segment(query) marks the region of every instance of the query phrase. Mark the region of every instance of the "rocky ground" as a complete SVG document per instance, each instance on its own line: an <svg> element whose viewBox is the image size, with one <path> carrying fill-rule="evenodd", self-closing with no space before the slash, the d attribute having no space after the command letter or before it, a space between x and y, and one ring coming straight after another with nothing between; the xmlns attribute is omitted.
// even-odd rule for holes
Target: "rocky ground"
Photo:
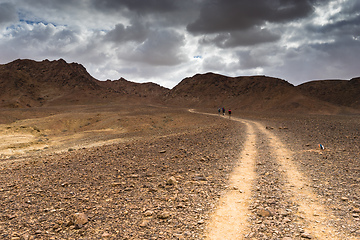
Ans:
<svg viewBox="0 0 360 240"><path fill-rule="evenodd" d="M360 238L360 159L359 155L360 151L360 117L355 115L331 116L317 116L302 116L274 118L269 121L264 121L268 124L269 129L288 143L288 147L294 152L294 161L310 181L310 186L319 197L323 205L327 207L335 217L335 220L331 221L332 226L345 232L359 240ZM319 144L324 145L324 150L320 150Z"/></svg>
<svg viewBox="0 0 360 240"><path fill-rule="evenodd" d="M0 237L4 239L202 239L209 217L221 195L228 190L227 179L239 157L245 138L245 125L228 119L191 113L171 113L167 119L162 115L152 127L127 133L123 136L127 141L105 146L87 148L55 154L46 153L23 159L3 159L0 165L0 217ZM249 116L239 116L260 122L287 145L294 154L294 160L300 171L310 179L313 191L320 196L323 205L328 206L337 219L330 224L350 237L360 238L359 222L360 202L359 196L360 170L359 166L360 126L359 116ZM285 179L264 138L258 133L260 141L256 143L259 153L256 168L257 177L254 184L250 209L248 239L316 239L303 229L308 227L296 214L298 207L283 187ZM325 146L325 150L317 150L319 142Z"/></svg>
<svg viewBox="0 0 360 240"><path fill-rule="evenodd" d="M175 133L162 134L142 139L137 136L136 140L125 143L67 152L62 154L55 154L22 161L2 164L0 168L0 192L1 200L0 233L2 239L184 239L199 239L210 211L224 188L229 173L241 147L242 126L219 118L199 116L203 124L190 126Z"/></svg>

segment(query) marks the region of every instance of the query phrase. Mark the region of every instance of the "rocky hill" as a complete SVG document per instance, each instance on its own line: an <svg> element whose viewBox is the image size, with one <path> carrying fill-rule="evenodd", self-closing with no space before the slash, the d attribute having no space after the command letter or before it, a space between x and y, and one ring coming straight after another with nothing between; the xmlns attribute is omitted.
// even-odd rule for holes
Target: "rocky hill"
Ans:
<svg viewBox="0 0 360 240"><path fill-rule="evenodd" d="M61 59L56 61L52 61L46 60L39 62L31 60L16 60L10 63L4 65L0 65L0 107L30 107L54 105L81 104L87 104L114 101L120 101L124 99L133 98L135 99L147 96L151 98L166 94L168 90L156 84L142 84L134 83L123 80L102 82L97 80L90 75L82 65L75 63L67 63Z"/></svg>
<svg viewBox="0 0 360 240"><path fill-rule="evenodd" d="M297 87L304 95L308 96L312 96L322 100L333 104L355 108L360 110L360 77L354 78L349 81L347 80L327 80L313 81L307 82L302 84Z"/></svg>
<svg viewBox="0 0 360 240"><path fill-rule="evenodd" d="M116 92L122 94L136 96L145 98L150 97L148 98L157 97L164 97L170 90L157 84L149 82L147 83L137 83L129 81L123 78L118 79L120 80L116 80L112 81L111 80L103 81L99 81L98 84L103 87L114 90Z"/></svg>
<svg viewBox="0 0 360 240"><path fill-rule="evenodd" d="M192 77L185 79L172 89L168 96L167 101L173 104L189 105L193 107L210 107L212 108L223 107L247 111L261 111L276 112L299 113L317 113L330 114L342 112L344 108L314 97L304 94L296 87L282 79L264 76L255 76L229 77L212 73L198 74Z"/></svg>
<svg viewBox="0 0 360 240"><path fill-rule="evenodd" d="M61 59L56 61L45 60L40 62L29 60L16 60L8 64L0 65L0 107L35 107L60 105L101 104L113 102L126 102L145 104L165 104L185 107L212 108L224 107L236 110L249 111L298 113L315 113L328 114L353 112L355 108L359 111L360 89L360 78L355 78L349 81L340 80L336 81L312 81L296 87L284 80L266 76L253 76L229 77L213 73L199 74L184 79L171 90L154 83L134 83L121 78L117 80L99 81L92 77L80 63L67 63Z"/></svg>

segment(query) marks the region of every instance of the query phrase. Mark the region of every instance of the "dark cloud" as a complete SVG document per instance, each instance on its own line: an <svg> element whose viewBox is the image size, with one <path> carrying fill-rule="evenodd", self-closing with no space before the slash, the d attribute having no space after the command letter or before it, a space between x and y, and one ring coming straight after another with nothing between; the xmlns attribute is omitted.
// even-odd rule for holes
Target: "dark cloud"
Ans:
<svg viewBox="0 0 360 240"><path fill-rule="evenodd" d="M0 3L0 27L3 25L13 22L17 21L18 19L15 7L13 4L9 3Z"/></svg>
<svg viewBox="0 0 360 240"><path fill-rule="evenodd" d="M120 57L126 59L137 62L143 62L151 65L155 65L170 66L178 64L184 61L187 58L181 50L185 43L185 39L183 35L181 35L174 31L170 30L160 30L152 32L144 43L139 45L131 52L122 52Z"/></svg>
<svg viewBox="0 0 360 240"><path fill-rule="evenodd" d="M46 9L47 11L51 10L56 11L63 11L67 10L84 8L86 5L85 6L86 1L72 0L51 1L50 1L48 0L28 0L23 2L26 4L35 8ZM59 15L62 12L58 12Z"/></svg>
<svg viewBox="0 0 360 240"><path fill-rule="evenodd" d="M358 73L357 58L360 53L360 1L354 0L341 1L337 0L63 0L59 1L47 0L5 0L0 2L0 62L4 63L19 58L31 58L36 60L65 58L68 62L75 61L83 64L93 76L102 80L124 77L134 81L156 80L160 84L165 81L170 88L184 77L201 72L213 71L232 76L243 75L264 74L284 78L293 82L333 75L338 78Z"/></svg>
<svg viewBox="0 0 360 240"><path fill-rule="evenodd" d="M195 34L199 34L226 32L249 29L255 26L260 26L267 22L279 23L291 21L306 17L314 11L313 7L311 3L305 0L301 1L295 0L244 0L240 1L236 0L216 0L212 1L205 1L200 13L199 18L194 22L187 26L187 30Z"/></svg>
<svg viewBox="0 0 360 240"><path fill-rule="evenodd" d="M242 31L236 31L228 33L221 33L214 36L216 37L206 36L200 40L200 44L214 44L220 48L232 48L240 46L251 46L263 43L272 42L279 40L281 36L270 31L266 29L249 29Z"/></svg>
<svg viewBox="0 0 360 240"><path fill-rule="evenodd" d="M105 39L118 43L125 42L129 41L142 42L146 39L149 33L149 28L145 26L141 23L137 21L134 21L131 26L126 26L126 27L122 24L117 24L115 28L107 33Z"/></svg>
<svg viewBox="0 0 360 240"><path fill-rule="evenodd" d="M170 12L178 10L181 5L183 1L163 0L146 0L146 4L143 0L91 0L91 4L100 10L107 11L118 11L124 9L135 12L139 14L149 14L165 12Z"/></svg>
<svg viewBox="0 0 360 240"><path fill-rule="evenodd" d="M261 50L258 50L238 51L237 54L239 61L239 68L243 69L244 70L260 68L268 67L272 65L272 58L274 53L274 49L265 49Z"/></svg>

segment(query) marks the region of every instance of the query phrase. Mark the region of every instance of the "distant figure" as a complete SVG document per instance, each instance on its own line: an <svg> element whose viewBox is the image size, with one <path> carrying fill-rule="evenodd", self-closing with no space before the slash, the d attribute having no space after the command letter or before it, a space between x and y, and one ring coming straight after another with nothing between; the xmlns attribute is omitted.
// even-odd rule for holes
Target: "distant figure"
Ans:
<svg viewBox="0 0 360 240"><path fill-rule="evenodd" d="M220 115L221 110L222 109L218 108L218 114Z"/></svg>
<svg viewBox="0 0 360 240"><path fill-rule="evenodd" d="M228 110L229 118L231 117L231 109Z"/></svg>
<svg viewBox="0 0 360 240"><path fill-rule="evenodd" d="M222 110L224 116L225 114L225 108L223 106Z"/></svg>

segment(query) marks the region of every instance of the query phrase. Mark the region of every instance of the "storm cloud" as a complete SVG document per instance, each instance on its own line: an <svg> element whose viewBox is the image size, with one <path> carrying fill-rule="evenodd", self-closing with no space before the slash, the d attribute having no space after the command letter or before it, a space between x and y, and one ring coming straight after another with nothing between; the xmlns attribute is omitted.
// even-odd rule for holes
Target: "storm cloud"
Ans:
<svg viewBox="0 0 360 240"><path fill-rule="evenodd" d="M71 0L58 1L52 0L3 0L0 4L0 63L6 63L21 57L37 60L62 58L69 62L77 62L83 64L94 77L100 80L125 78L132 81L141 82L152 81L171 88L184 78L199 73L211 71L231 76L264 74L285 79L294 84L315 79L325 79L332 78L349 79L359 75L357 57L360 53L360 2L355 0L241 0L184 0L180 1L166 0L91 0L87 1Z"/></svg>

